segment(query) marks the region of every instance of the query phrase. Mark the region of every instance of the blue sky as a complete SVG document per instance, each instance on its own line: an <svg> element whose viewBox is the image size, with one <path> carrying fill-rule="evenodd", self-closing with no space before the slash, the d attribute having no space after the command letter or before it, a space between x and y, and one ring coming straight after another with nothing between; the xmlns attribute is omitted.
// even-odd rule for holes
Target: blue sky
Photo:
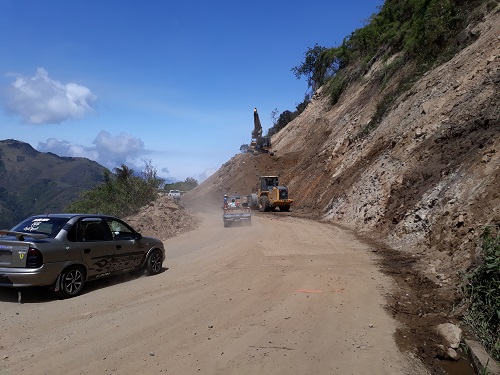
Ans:
<svg viewBox="0 0 500 375"><path fill-rule="evenodd" d="M257 106L264 131L272 126L271 111L294 110L303 99L307 89L306 79L297 80L290 69L302 63L307 49L317 44L327 47L336 46L355 29L362 27L384 1L353 0L347 1L239 1L81 0L0 0L0 139L15 139L29 143L38 150L64 156L84 156L112 169L124 163L140 172L145 160L150 160L161 177L183 180L192 176L200 182L238 152L241 145L250 142L253 125L253 108Z"/></svg>

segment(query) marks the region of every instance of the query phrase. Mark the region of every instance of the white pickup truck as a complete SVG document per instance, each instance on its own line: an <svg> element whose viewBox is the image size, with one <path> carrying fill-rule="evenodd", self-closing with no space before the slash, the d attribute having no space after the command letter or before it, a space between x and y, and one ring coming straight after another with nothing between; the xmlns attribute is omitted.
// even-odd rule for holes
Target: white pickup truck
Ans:
<svg viewBox="0 0 500 375"><path fill-rule="evenodd" d="M169 193L167 195L171 197L176 200L180 200L181 196L181 192L178 190L169 190Z"/></svg>

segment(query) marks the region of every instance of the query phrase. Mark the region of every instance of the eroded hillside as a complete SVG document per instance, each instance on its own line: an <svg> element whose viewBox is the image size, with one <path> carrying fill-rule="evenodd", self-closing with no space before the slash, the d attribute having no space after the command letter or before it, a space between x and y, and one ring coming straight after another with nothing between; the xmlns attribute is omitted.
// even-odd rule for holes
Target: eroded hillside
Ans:
<svg viewBox="0 0 500 375"><path fill-rule="evenodd" d="M378 104L399 78L397 73L382 91L377 76L387 62L376 61L362 80L349 86L336 105L332 106L320 88L302 114L273 137L274 156L241 154L235 156L192 193L190 197L215 202L226 192L246 193L254 190L259 174L278 174L289 187L291 196L295 199L294 212L316 214L327 220L353 228L381 235L392 247L418 256L420 268L441 285L455 288L456 278L474 259L482 229L488 223L500 220L500 126L499 122L500 48L500 13L494 12L468 32L478 36L477 40L446 63L429 72L400 97L375 130L364 136L359 136L375 113Z"/></svg>

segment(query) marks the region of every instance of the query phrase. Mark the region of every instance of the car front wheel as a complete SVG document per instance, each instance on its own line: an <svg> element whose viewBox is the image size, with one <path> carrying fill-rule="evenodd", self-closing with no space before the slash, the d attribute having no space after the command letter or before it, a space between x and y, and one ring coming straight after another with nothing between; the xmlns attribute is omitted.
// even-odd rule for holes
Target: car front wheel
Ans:
<svg viewBox="0 0 500 375"><path fill-rule="evenodd" d="M155 275L161 272L163 260L163 255L161 251L158 249L154 249L150 254L147 260L146 267L147 273L150 275Z"/></svg>
<svg viewBox="0 0 500 375"><path fill-rule="evenodd" d="M56 295L62 298L68 298L76 296L82 291L85 281L85 274L84 270L80 267L70 267L63 271L57 280L57 284L55 290Z"/></svg>

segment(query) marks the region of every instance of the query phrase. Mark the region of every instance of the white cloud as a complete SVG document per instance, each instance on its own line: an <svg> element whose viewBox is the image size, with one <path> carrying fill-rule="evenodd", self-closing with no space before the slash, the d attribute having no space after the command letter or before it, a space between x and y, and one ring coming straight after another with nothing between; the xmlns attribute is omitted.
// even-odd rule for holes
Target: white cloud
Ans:
<svg viewBox="0 0 500 375"><path fill-rule="evenodd" d="M133 165L139 165L138 161L146 152L143 141L125 133L121 133L117 136L114 137L106 131L101 131L94 140L94 144L99 156L97 161L102 164L108 166L108 165L119 166L122 164Z"/></svg>
<svg viewBox="0 0 500 375"><path fill-rule="evenodd" d="M59 140L55 138L48 138L45 143L39 142L37 147L38 151L43 152L50 152L60 156L81 157L85 157L92 160L97 160L98 156L99 156L97 151L95 148L91 148L80 145L74 144L64 140Z"/></svg>
<svg viewBox="0 0 500 375"><path fill-rule="evenodd" d="M123 133L113 137L108 131L101 131L96 137L93 143L93 148L71 143L65 140L59 140L54 138L50 138L45 142L39 142L37 148L40 152L51 152L60 156L85 157L95 161L111 170L124 164L134 169L139 170L143 167L142 157L149 152L145 149L143 141L130 135Z"/></svg>
<svg viewBox="0 0 500 375"><path fill-rule="evenodd" d="M93 112L92 103L98 98L86 87L72 82L65 84L50 78L46 70L42 68L38 68L34 76L30 77L18 76L15 81L11 84L7 90L7 101L6 112L20 116L24 122L32 124L40 124L59 123L67 120L83 118L87 114Z"/></svg>

